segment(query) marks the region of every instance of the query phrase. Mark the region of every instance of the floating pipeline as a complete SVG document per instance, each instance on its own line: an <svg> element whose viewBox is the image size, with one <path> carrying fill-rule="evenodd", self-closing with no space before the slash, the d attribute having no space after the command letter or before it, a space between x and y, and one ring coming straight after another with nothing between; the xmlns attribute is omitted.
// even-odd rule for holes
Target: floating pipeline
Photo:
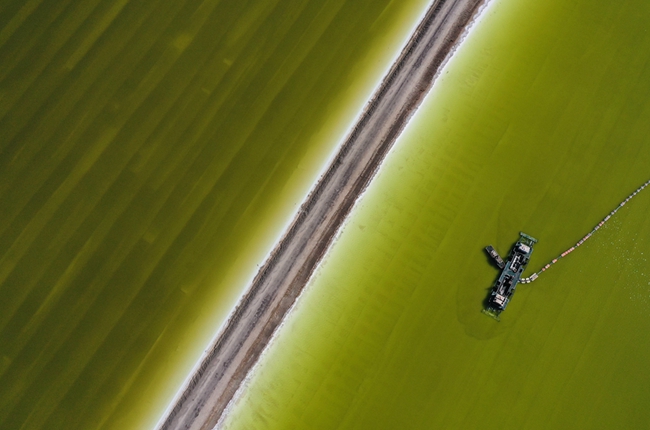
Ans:
<svg viewBox="0 0 650 430"><path fill-rule="evenodd" d="M623 201L600 222L586 235L574 245L549 262L538 271L527 278L521 278L519 283L530 283L536 280L538 277L561 259L567 256L583 244L589 239L606 223L615 215L617 211L621 208L641 191L650 185L650 180L648 180L631 194Z"/></svg>

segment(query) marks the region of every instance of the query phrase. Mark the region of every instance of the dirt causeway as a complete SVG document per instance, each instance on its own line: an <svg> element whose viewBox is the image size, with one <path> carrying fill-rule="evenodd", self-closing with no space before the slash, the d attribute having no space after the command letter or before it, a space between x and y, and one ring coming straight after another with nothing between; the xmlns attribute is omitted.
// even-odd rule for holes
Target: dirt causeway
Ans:
<svg viewBox="0 0 650 430"><path fill-rule="evenodd" d="M358 197L368 184L387 153L430 88L437 73L459 41L461 36L484 0L439 0L434 2L369 103L331 165L303 204L299 213L290 228L274 250L234 312L221 335L211 347L209 353L162 424L160 429L212 429L277 328L311 276Z"/></svg>

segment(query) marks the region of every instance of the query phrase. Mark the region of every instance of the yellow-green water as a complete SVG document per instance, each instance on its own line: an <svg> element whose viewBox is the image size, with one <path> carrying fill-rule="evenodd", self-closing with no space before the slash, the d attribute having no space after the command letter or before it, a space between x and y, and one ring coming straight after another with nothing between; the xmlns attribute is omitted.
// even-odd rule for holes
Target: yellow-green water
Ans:
<svg viewBox="0 0 650 430"><path fill-rule="evenodd" d="M340 236L251 377L224 423L225 429L640 429L650 427L650 268L647 257L650 253L650 192L644 190L591 239L531 285L521 285L499 324L479 311L497 274L482 249L490 243L505 255L521 230L539 239L527 275L578 240L637 187L650 178L650 3L639 0L617 2L585 0L540 1L528 0L495 0L447 68L348 220Z"/></svg>
<svg viewBox="0 0 650 430"><path fill-rule="evenodd" d="M421 0L396 1L382 0L86 0L6 0L0 3L0 429L40 429L149 428L155 423L266 254L388 66L428 2Z"/></svg>

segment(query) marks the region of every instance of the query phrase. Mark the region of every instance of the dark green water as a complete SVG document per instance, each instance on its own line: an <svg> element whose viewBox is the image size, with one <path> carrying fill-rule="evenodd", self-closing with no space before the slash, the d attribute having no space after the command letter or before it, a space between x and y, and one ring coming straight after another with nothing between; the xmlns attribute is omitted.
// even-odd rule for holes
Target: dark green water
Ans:
<svg viewBox="0 0 650 430"><path fill-rule="evenodd" d="M531 285L520 285L500 324L479 312L496 275L482 248L491 243L504 255L522 230L538 238L528 275L577 241L650 176L650 2L495 0L443 74L348 220L341 235L256 370L225 423L227 429L641 429L650 426L650 267L647 260L650 253L650 192L644 190L589 241Z"/></svg>
<svg viewBox="0 0 650 430"><path fill-rule="evenodd" d="M46 429L145 428L153 426L251 277L386 68L425 6L425 1L353 0L186 0L172 1L86 0L0 1L0 429Z"/></svg>

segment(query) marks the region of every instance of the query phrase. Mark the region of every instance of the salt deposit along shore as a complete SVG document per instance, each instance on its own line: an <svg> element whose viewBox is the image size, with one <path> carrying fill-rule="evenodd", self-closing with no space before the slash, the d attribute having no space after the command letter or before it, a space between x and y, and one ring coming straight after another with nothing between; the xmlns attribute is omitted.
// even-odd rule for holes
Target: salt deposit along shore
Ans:
<svg viewBox="0 0 650 430"><path fill-rule="evenodd" d="M182 394L161 423L160 429L213 429L230 401L313 273L358 197L366 187L389 150L431 87L436 76L461 39L465 29L472 21L484 0L438 0L432 4L400 55L369 102L330 166L309 195L287 232L277 245L234 311L220 336L210 348L209 352L184 389Z"/></svg>

